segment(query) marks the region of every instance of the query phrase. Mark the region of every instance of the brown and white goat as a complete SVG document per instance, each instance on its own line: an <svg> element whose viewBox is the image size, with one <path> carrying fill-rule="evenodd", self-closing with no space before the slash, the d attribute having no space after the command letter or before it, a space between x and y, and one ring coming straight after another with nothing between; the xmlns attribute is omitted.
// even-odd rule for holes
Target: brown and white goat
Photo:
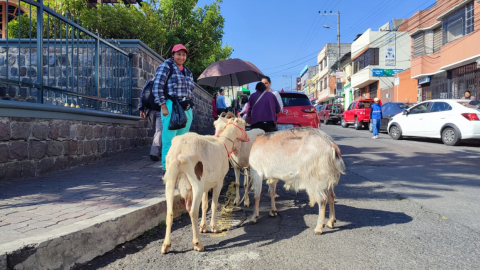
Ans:
<svg viewBox="0 0 480 270"><path fill-rule="evenodd" d="M203 252L204 248L199 238L198 217L200 202L202 202L202 210L208 208L208 191L213 188L212 205L212 216L210 226L212 232L219 232L216 222L216 216L219 195L223 185L223 180L229 169L228 158L237 139L247 141L248 139L245 129L245 122L241 119L230 119L223 133L217 138L210 136L201 136L195 133L188 133L174 138L170 149L166 157L166 172L164 178L167 208L166 229L166 233L161 253L168 253L171 246L171 231L173 220L173 203L175 187L178 187L180 194L186 201L192 224L194 250ZM204 219L201 225L207 225Z"/></svg>
<svg viewBox="0 0 480 270"><path fill-rule="evenodd" d="M245 142L239 142L234 146L234 150L229 158L232 160L232 167L234 168L236 184L236 194L234 202L235 205L238 205L241 199L240 198L239 185L240 187L240 173L242 169L244 171L244 175L248 175L249 161L250 151L257 137L266 133L260 129L253 129L246 132L251 141ZM215 133L217 137L225 128L228 122L228 120L236 116L230 112L226 114L222 113L219 118L219 119L215 121ZM245 207L249 207L250 203L248 193L249 186L246 178L244 178L244 184L245 198L244 203Z"/></svg>
<svg viewBox="0 0 480 270"><path fill-rule="evenodd" d="M312 208L317 202L319 206L319 215L315 233L320 235L324 226L326 203L328 199L330 210L328 225L332 229L336 220L334 206L335 195L333 189L338 182L341 174L345 174L345 166L339 149L330 136L319 129L309 128L294 128L288 130L266 134L258 137L252 147L249 160L251 171L252 185L255 191L255 208L254 213L250 220L255 222L259 215L259 206L262 181L266 179L278 179L285 182L285 188L297 191L306 189ZM274 200L275 196L272 196L272 213L277 211Z"/></svg>

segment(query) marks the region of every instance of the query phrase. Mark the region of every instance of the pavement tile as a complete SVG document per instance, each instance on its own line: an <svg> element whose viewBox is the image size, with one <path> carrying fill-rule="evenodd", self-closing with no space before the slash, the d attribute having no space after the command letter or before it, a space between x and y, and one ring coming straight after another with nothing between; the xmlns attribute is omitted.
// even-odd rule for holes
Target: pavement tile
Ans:
<svg viewBox="0 0 480 270"><path fill-rule="evenodd" d="M76 168L56 172L38 177L9 182L0 182L0 240L6 243L21 238L41 234L71 224L107 213L117 209L122 208L161 196L164 190L163 182L158 177L158 168L145 168L152 164L148 158L148 148L141 148L103 159L96 163ZM126 170L129 166L134 169Z"/></svg>

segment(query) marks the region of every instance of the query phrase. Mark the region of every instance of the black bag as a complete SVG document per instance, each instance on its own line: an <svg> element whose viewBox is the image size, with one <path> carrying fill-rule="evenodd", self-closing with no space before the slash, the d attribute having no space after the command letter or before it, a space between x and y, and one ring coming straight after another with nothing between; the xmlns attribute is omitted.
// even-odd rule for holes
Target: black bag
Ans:
<svg viewBox="0 0 480 270"><path fill-rule="evenodd" d="M144 86L142 90L143 94L141 98L142 98L142 101L143 107L150 110L161 111L161 110L160 106L156 103L155 102L155 97L152 92L154 81L154 79L149 79ZM172 75L173 73L173 66L171 63L167 63L169 67L169 72L163 88L164 92L165 92L168 81Z"/></svg>
<svg viewBox="0 0 480 270"><path fill-rule="evenodd" d="M172 111L170 112L171 116L168 128L170 130L176 130L181 129L186 127L187 119L186 113L180 104L178 100L178 99L173 98L175 99L171 99L172 101Z"/></svg>

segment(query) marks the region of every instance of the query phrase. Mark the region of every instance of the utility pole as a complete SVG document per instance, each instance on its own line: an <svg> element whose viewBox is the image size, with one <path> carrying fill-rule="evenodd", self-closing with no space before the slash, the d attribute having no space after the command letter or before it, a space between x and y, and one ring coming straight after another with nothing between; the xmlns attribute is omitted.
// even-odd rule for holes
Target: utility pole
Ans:
<svg viewBox="0 0 480 270"><path fill-rule="evenodd" d="M338 48L337 57L337 69L335 73L337 73L340 69L340 61L341 57L340 52L341 54L340 43L340 13L341 12L337 11L337 14L332 14L332 11L330 11L330 14L326 14L326 11L323 12L325 13L321 13L321 11L319 11L319 14L323 16L332 15L337 15L337 44ZM337 89L337 79L336 77L335 83L336 87L335 91L335 95L337 95L337 91L340 89ZM322 26L325 28L331 28L327 25ZM329 19L330 21L334 22L333 20Z"/></svg>

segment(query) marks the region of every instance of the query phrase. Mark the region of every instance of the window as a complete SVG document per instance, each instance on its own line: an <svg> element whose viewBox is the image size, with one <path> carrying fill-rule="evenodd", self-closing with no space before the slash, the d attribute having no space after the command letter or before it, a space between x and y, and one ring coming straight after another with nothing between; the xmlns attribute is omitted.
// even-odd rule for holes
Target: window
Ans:
<svg viewBox="0 0 480 270"><path fill-rule="evenodd" d="M429 102L425 102L427 103L422 103L412 108L409 112L409 114L413 114L426 113L428 108Z"/></svg>
<svg viewBox="0 0 480 270"><path fill-rule="evenodd" d="M439 112L452 110L452 108L448 103L444 102L435 102L432 107L431 112Z"/></svg>
<svg viewBox="0 0 480 270"><path fill-rule="evenodd" d="M328 87L327 82L327 77L325 77L324 82L324 89L327 89L327 85Z"/></svg>
<svg viewBox="0 0 480 270"><path fill-rule="evenodd" d="M474 4L475 3L471 2L464 7L457 11L452 14L448 17L443 20L443 44L446 44L464 36L474 31Z"/></svg>
<svg viewBox="0 0 480 270"><path fill-rule="evenodd" d="M311 105L311 103L307 96L303 94L299 94L281 93L280 96L281 96L284 107L298 106Z"/></svg>
<svg viewBox="0 0 480 270"><path fill-rule="evenodd" d="M440 52L440 51L442 44L442 29L441 27L435 30L434 31L433 50L433 54Z"/></svg>
<svg viewBox="0 0 480 270"><path fill-rule="evenodd" d="M320 65L320 69L322 72L323 68L323 61L321 61Z"/></svg>
<svg viewBox="0 0 480 270"><path fill-rule="evenodd" d="M413 58L416 58L420 56L425 55L424 37L424 33L423 32L413 36L413 48L412 52Z"/></svg>
<svg viewBox="0 0 480 270"><path fill-rule="evenodd" d="M377 48L370 48L361 55L355 59L353 64L354 70L354 74L359 71L370 65L379 65L379 49Z"/></svg>
<svg viewBox="0 0 480 270"><path fill-rule="evenodd" d="M352 103L351 103L348 108L347 110L351 110L355 103L356 102Z"/></svg>
<svg viewBox="0 0 480 270"><path fill-rule="evenodd" d="M320 80L320 91L324 90L323 89L323 80Z"/></svg>

